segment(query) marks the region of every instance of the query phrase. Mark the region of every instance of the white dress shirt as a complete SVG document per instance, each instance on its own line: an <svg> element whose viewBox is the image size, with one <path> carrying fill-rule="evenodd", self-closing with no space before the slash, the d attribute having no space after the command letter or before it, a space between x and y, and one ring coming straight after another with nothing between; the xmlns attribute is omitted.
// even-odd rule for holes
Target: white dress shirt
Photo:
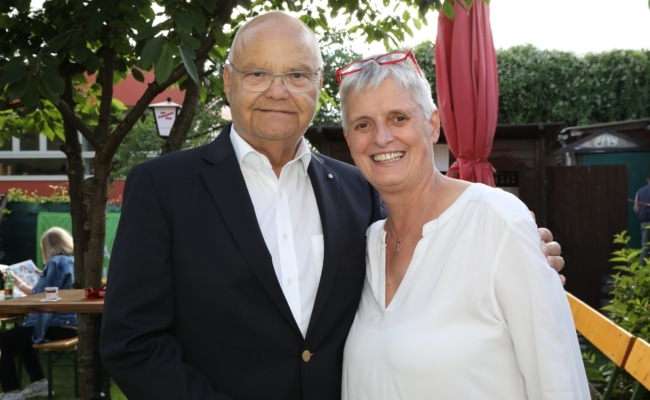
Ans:
<svg viewBox="0 0 650 400"><path fill-rule="evenodd" d="M304 138L300 142L295 158L282 168L278 179L267 157L254 149L238 135L233 126L230 137L247 186L266 245L270 253L277 278L292 313L304 337L306 334L316 295L322 270L324 246L321 221L313 189L307 171L311 158L311 154Z"/></svg>

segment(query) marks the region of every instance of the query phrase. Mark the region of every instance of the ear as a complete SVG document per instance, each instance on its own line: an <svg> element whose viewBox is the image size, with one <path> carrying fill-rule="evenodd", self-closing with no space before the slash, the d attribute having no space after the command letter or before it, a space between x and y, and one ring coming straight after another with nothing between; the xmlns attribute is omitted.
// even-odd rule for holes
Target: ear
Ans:
<svg viewBox="0 0 650 400"><path fill-rule="evenodd" d="M433 143L437 143L439 139L440 133L440 120L439 111L436 109L432 114L431 119L430 117L430 122L432 130L432 135Z"/></svg>
<svg viewBox="0 0 650 400"><path fill-rule="evenodd" d="M223 74L223 78L224 90L228 103L231 104L230 98L231 80L231 73L230 68L228 65L224 65Z"/></svg>
<svg viewBox="0 0 650 400"><path fill-rule="evenodd" d="M350 143L348 135L346 130L345 129L343 130L344 138L348 146L349 149L350 147Z"/></svg>

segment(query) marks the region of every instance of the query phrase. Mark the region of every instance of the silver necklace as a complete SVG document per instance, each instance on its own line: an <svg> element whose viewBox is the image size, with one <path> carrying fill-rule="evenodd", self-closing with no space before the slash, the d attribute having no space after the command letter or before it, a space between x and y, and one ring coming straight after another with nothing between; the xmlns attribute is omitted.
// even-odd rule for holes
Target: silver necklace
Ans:
<svg viewBox="0 0 650 400"><path fill-rule="evenodd" d="M406 239L411 230L414 226L416 222L422 215L432 197L434 192L437 187L441 177L439 172L437 173L435 182L430 194L418 214L412 222L401 240L398 238L393 228L391 221L390 215L388 215L387 221L391 232L395 239L396 243L394 253L398 253L401 245L402 241Z"/></svg>

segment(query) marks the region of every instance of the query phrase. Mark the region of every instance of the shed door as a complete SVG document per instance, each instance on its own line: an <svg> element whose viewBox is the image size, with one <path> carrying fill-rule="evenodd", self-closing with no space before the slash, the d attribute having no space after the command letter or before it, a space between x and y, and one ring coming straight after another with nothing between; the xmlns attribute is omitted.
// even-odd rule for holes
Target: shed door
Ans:
<svg viewBox="0 0 650 400"><path fill-rule="evenodd" d="M616 248L613 243L613 235L627 229L627 165L592 165L590 166L547 167L548 189L547 206L548 226L557 241L561 244L566 265L563 273L567 278L565 289L595 308L600 309L603 296L601 292L604 281L612 272L612 263L608 261Z"/></svg>

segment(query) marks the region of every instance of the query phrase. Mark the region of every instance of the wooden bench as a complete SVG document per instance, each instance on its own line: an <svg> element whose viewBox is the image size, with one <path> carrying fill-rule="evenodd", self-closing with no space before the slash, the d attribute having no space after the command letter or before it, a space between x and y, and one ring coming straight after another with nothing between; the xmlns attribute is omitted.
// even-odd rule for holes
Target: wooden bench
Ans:
<svg viewBox="0 0 650 400"><path fill-rule="evenodd" d="M21 316L9 316L7 317L0 317L0 332L2 332L6 330L9 324L13 325L21 320Z"/></svg>
<svg viewBox="0 0 650 400"><path fill-rule="evenodd" d="M78 380L77 357L76 353L78 344L78 337L72 337L72 338L53 341L43 343L33 344L33 348L47 353L47 359L48 399L53 399L53 370L54 364L60 360L64 356L68 356L72 351L72 364L74 372L75 397L78 397Z"/></svg>
<svg viewBox="0 0 650 400"><path fill-rule="evenodd" d="M627 362L634 343L636 338L631 334L610 320L602 314L567 291L567 295L577 331L600 351L610 360L614 363L615 368L602 396L602 400L608 400L611 396L617 379Z"/></svg>

